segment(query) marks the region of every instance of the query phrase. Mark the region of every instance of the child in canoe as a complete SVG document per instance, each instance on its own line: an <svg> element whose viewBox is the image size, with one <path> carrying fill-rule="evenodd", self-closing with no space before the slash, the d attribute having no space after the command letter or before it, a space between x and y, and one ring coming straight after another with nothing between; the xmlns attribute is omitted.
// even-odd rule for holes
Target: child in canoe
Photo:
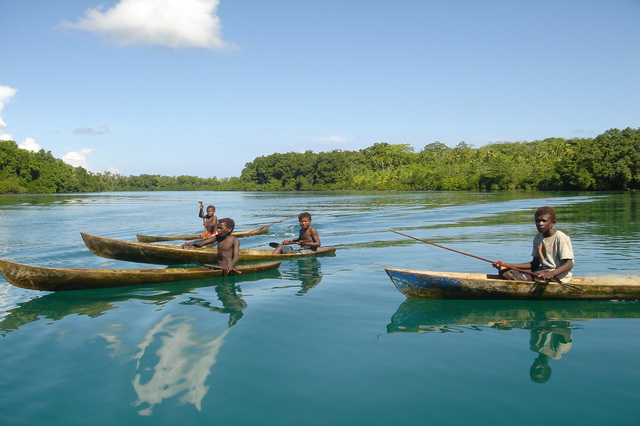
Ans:
<svg viewBox="0 0 640 426"><path fill-rule="evenodd" d="M530 281L539 278L546 280L556 280L565 283L570 281L574 264L574 255L570 238L563 232L552 228L556 222L556 213L552 208L547 206L538 208L535 214L535 223L538 233L533 240L532 260L527 263L511 264L500 261L493 262L493 266L499 269L500 276L507 280ZM511 269L516 268L530 271L538 277Z"/></svg>
<svg viewBox="0 0 640 426"><path fill-rule="evenodd" d="M298 217L301 228L298 239L292 240L287 240L276 246L276 247L271 254L305 253L317 250L321 245L321 242L317 230L310 226L312 221L311 214L307 212L303 212ZM289 245L296 244L300 246L299 248L294 248Z"/></svg>
<svg viewBox="0 0 640 426"><path fill-rule="evenodd" d="M207 212L205 215L204 210L204 206L202 200L199 203L200 208L199 211L199 217L203 219L204 232L205 233L201 236L208 237L217 233L218 223L217 218L215 215L215 206L211 205L207 206L206 210Z"/></svg>
<svg viewBox="0 0 640 426"><path fill-rule="evenodd" d="M198 242L186 242L182 244L182 248L191 247L200 247L217 242L218 256L218 266L226 268L227 272L236 270L235 266L239 259L239 254L240 242L235 236L231 235L235 226L235 222L229 218L223 218L218 221L218 227L217 234Z"/></svg>

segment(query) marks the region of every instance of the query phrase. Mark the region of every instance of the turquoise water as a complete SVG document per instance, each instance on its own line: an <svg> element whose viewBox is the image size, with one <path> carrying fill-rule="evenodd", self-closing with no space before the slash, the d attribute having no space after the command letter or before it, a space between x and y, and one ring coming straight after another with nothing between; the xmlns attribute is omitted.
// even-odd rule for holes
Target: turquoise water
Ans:
<svg viewBox="0 0 640 426"><path fill-rule="evenodd" d="M640 350L640 303L634 302L425 301L404 299L384 273L384 267L466 272L491 272L489 263L411 240L386 230L392 229L485 258L517 262L530 260L534 209L549 204L558 210L558 227L572 237L576 258L575 275L640 275L640 194L562 193L323 193L144 192L130 193L23 196L0 196L0 258L43 266L87 268L128 268L153 267L96 257L85 248L79 232L130 240L137 234L164 235L200 231L197 201L216 205L218 217L232 216L239 230L254 228L308 210L325 246L339 247L335 256L284 262L279 272L233 278L222 283L207 281L61 293L47 293L15 288L0 277L0 344L1 375L0 425L240 424L307 425L516 424L636 424L640 414L638 354ZM243 248L257 247L297 235L298 223L292 219L272 226L270 234L240 240Z"/></svg>

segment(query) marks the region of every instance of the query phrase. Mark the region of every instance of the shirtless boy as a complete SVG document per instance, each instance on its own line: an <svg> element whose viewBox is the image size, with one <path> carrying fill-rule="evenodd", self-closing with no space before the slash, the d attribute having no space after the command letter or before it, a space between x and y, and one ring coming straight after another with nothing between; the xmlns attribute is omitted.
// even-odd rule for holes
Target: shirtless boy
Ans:
<svg viewBox="0 0 640 426"><path fill-rule="evenodd" d="M515 268L527 270L537 275L544 280L558 280L565 283L570 281L574 264L574 255L570 238L563 232L552 228L556 222L556 213L552 208L544 206L538 209L535 214L535 223L538 233L533 240L532 260L527 263L511 264L500 261L493 262L493 266L498 268L503 279L526 281L531 281L536 277L509 268Z"/></svg>
<svg viewBox="0 0 640 426"><path fill-rule="evenodd" d="M317 230L310 226L312 221L310 212L303 212L298 217L301 228L298 239L292 240L285 240L273 250L272 254L291 253L303 253L317 250L321 246L321 242ZM290 246L292 244L297 244L301 247L296 249Z"/></svg>
<svg viewBox="0 0 640 426"><path fill-rule="evenodd" d="M191 247L200 247L217 242L218 256L218 266L226 268L227 272L236 270L235 266L239 259L239 253L240 243L238 239L231 234L236 225L233 220L229 218L223 218L218 221L218 230L217 234L198 242L186 242L182 244L182 248Z"/></svg>
<svg viewBox="0 0 640 426"><path fill-rule="evenodd" d="M215 215L215 207L212 205L207 206L206 211L208 212L204 215L204 206L202 201L199 202L200 207L199 212L199 217L203 219L203 223L205 231L204 236L207 237L216 234L218 226L217 218Z"/></svg>

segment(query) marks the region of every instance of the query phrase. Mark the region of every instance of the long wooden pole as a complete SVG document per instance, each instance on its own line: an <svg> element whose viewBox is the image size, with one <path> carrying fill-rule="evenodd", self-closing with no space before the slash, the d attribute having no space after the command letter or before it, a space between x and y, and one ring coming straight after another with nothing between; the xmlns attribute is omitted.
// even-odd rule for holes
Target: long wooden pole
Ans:
<svg viewBox="0 0 640 426"><path fill-rule="evenodd" d="M452 251L461 254L468 256L487 262L494 264L496 262L488 259L487 259L471 254L460 251L450 248L431 242L411 236L391 229L388 230L400 235L425 243L433 245L437 247ZM530 271L517 268L513 267L508 268L511 269L540 278L541 276Z"/></svg>
<svg viewBox="0 0 640 426"><path fill-rule="evenodd" d="M268 226L279 223L292 218L296 217L296 215L294 215L269 224L261 226L261 227L255 229L261 229ZM266 243L262 244L254 247L260 247L272 244L270 243Z"/></svg>
<svg viewBox="0 0 640 426"><path fill-rule="evenodd" d="M258 229L263 228L266 226L271 226L271 225L279 223L289 219L292 218L296 217L296 215L294 215L280 220L269 224L268 225L264 225L258 228Z"/></svg>

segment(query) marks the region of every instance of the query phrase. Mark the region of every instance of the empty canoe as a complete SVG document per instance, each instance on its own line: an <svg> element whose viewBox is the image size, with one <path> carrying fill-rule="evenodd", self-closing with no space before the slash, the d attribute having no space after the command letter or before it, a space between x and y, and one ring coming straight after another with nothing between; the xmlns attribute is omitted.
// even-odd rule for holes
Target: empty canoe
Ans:
<svg viewBox="0 0 640 426"><path fill-rule="evenodd" d="M199 268L132 269L79 269L35 266L0 260L0 271L8 282L15 286L28 289L47 291L59 291L130 286L158 283L162 283L223 277L229 275L226 270L203 267ZM246 265L239 265L235 268L243 275L277 269L281 262L266 263Z"/></svg>

